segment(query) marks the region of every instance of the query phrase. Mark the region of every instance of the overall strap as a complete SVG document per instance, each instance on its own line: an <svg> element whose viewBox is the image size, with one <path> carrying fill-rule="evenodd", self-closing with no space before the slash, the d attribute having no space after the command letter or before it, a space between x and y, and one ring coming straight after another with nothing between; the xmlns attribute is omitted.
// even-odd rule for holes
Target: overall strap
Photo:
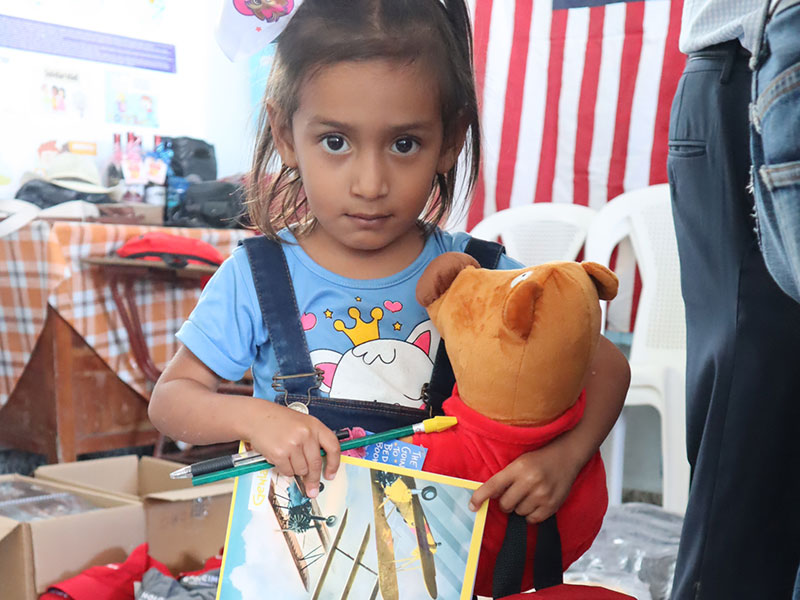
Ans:
<svg viewBox="0 0 800 600"><path fill-rule="evenodd" d="M503 543L497 556L493 577L492 596L496 599L522 593L523 575L527 558L526 554L527 546L528 525L526 519L517 513L510 513ZM563 583L561 541L555 514L538 524L535 552L533 559L533 585L537 591Z"/></svg>
<svg viewBox="0 0 800 600"><path fill-rule="evenodd" d="M263 319L278 365L278 375L285 376L309 374L305 377L296 377L283 380L283 386L289 394L305 395L310 393L315 396L319 396L314 368L310 356L284 252L281 244L262 235L246 239L242 242L247 253L255 286L257 296Z"/></svg>
<svg viewBox="0 0 800 600"><path fill-rule="evenodd" d="M430 383L427 390L427 402L431 415L442 415L442 403L452 394L455 383L455 377L445 347L445 341L441 340L435 360ZM471 238L463 251L476 259L482 268L495 269L501 256L505 251L503 246L495 242L486 241L476 238Z"/></svg>

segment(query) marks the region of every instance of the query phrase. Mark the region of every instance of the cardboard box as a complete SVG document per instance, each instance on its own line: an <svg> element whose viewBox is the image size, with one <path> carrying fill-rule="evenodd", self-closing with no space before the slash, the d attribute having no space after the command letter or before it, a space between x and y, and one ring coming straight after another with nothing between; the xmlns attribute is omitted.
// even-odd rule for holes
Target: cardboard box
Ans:
<svg viewBox="0 0 800 600"><path fill-rule="evenodd" d="M128 203L108 203L96 205L99 212L99 219L106 221L116 221L126 223L133 223L143 225L151 225L162 226L164 223L164 206L149 204L142 202L132 202Z"/></svg>
<svg viewBox="0 0 800 600"><path fill-rule="evenodd" d="M4 600L36 600L50 585L76 575L89 567L123 560L139 545L145 541L145 519L142 504L138 501L13 474L0 476L0 482L13 481L33 483L54 493L69 492L81 497L101 508L92 511L23 523L7 517L0 517L0 597Z"/></svg>
<svg viewBox="0 0 800 600"><path fill-rule="evenodd" d="M189 479L171 480L168 474L184 465L147 456L140 458L132 455L42 466L35 470L35 477L39 480L53 481L104 493L113 494L130 501L140 500L144 505L146 521L146 539L149 545L149 554L166 565L174 572L198 569L207 558L218 553L224 544L233 486L233 480L193 488Z"/></svg>

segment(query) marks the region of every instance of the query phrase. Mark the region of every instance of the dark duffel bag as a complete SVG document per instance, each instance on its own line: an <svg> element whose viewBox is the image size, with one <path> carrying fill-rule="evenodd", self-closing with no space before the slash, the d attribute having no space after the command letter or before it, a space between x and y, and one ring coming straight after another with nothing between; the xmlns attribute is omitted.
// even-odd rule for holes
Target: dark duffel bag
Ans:
<svg viewBox="0 0 800 600"><path fill-rule="evenodd" d="M248 225L245 213L243 191L239 185L223 181L213 181L209 182L194 183L189 185L180 203L166 215L166 224L172 226L226 228L240 228Z"/></svg>
<svg viewBox="0 0 800 600"><path fill-rule="evenodd" d="M204 181L214 181L217 177L217 167L214 146L202 140L186 137L171 138L172 155L171 166L176 176L187 177L194 175Z"/></svg>

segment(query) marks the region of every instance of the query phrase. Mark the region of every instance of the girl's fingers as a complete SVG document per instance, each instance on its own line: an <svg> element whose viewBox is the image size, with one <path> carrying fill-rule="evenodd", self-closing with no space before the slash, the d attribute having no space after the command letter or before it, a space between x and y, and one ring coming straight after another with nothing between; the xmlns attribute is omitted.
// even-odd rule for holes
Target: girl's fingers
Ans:
<svg viewBox="0 0 800 600"><path fill-rule="evenodd" d="M493 476L477 489L472 496L469 505L470 510L475 511L488 499L498 497L507 488L510 483L510 479L501 471Z"/></svg>
<svg viewBox="0 0 800 600"><path fill-rule="evenodd" d="M527 493L518 501L514 509L516 513L527 518L530 515L543 507L542 499L536 494L532 493Z"/></svg>
<svg viewBox="0 0 800 600"><path fill-rule="evenodd" d="M329 480L334 478L339 467L340 461L340 454L341 450L339 441L335 434L329 429L321 424L319 436L319 444L325 451L326 455L325 478Z"/></svg>
<svg viewBox="0 0 800 600"><path fill-rule="evenodd" d="M530 524L537 524L542 522L556 512L543 506L540 506L526 516L526 521Z"/></svg>
<svg viewBox="0 0 800 600"><path fill-rule="evenodd" d="M298 475L304 478L309 474L309 469L304 452L301 450L295 450L290 455L290 460L292 473L290 475Z"/></svg>
<svg viewBox="0 0 800 600"><path fill-rule="evenodd" d="M518 506L526 497L530 492L529 488L519 481L515 481L507 488L498 499L499 506L503 512L510 513L515 511L523 515L526 514L519 510Z"/></svg>
<svg viewBox="0 0 800 600"><path fill-rule="evenodd" d="M319 484L321 476L322 460L318 443L314 439L306 441L303 448L304 456L304 461L307 466L307 472L304 477L306 495L310 498L315 498L319 492Z"/></svg>
<svg viewBox="0 0 800 600"><path fill-rule="evenodd" d="M294 474L291 462L288 456L281 458L273 458L268 460L271 462L280 475L290 477Z"/></svg>

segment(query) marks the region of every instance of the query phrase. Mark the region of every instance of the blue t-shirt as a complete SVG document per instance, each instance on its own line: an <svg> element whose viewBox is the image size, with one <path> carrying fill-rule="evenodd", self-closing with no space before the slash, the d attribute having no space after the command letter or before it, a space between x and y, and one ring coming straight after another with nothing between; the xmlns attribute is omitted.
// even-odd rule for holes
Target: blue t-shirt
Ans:
<svg viewBox="0 0 800 600"><path fill-rule="evenodd" d="M405 269L389 277L369 280L349 279L322 268L295 243L282 245L285 254L313 364L325 373L321 391L334 397L377 401L416 407L421 406L422 386L429 381L440 337L424 309L415 299L417 281L425 268L434 258L448 251L463 251L471 236L464 233L451 234L438 230L428 238L420 255ZM178 339L200 360L221 378L236 381L251 367L254 379L254 396L272 400L275 394L271 387L272 377L277 371L277 364L260 311L247 254L240 246L221 266L207 284L196 307L177 333ZM519 268L521 264L503 255L497 267L503 269ZM284 230L279 234L288 241L295 242L291 233Z"/></svg>

